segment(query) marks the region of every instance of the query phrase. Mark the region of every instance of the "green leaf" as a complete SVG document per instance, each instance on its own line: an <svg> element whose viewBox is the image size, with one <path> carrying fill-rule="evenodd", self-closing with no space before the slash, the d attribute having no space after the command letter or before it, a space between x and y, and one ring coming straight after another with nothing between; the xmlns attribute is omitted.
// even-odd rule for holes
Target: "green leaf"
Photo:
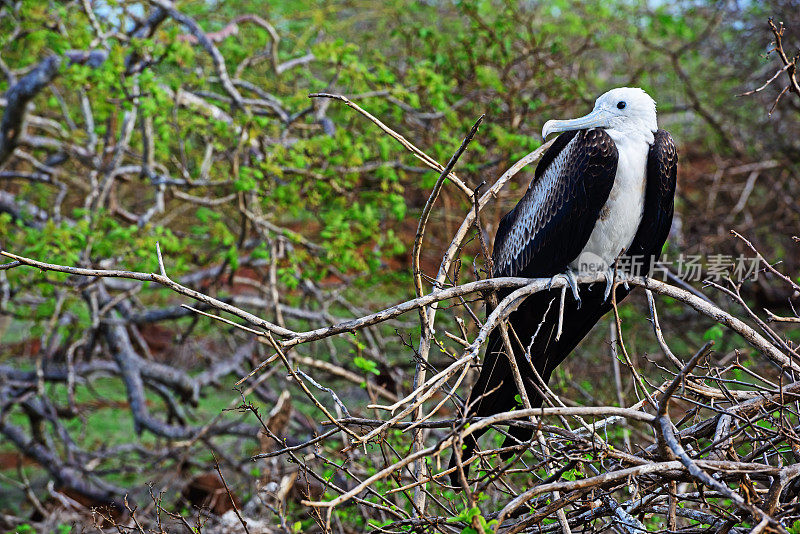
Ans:
<svg viewBox="0 0 800 534"><path fill-rule="evenodd" d="M716 324L711 327L704 333L703 338L706 341L712 340L718 342L722 339L724 335L724 331L721 325Z"/></svg>
<svg viewBox="0 0 800 534"><path fill-rule="evenodd" d="M353 361L354 365L366 372L378 375L380 374L377 362L368 359L361 356L356 356Z"/></svg>

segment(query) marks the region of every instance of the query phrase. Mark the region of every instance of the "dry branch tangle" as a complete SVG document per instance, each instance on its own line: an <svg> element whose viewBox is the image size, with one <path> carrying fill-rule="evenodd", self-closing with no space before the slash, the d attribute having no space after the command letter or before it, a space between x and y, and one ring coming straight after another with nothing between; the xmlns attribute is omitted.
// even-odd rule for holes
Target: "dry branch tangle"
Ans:
<svg viewBox="0 0 800 534"><path fill-rule="evenodd" d="M6 252L1 253L15 261L9 268L28 266L80 276L125 278L159 283L179 293L232 314L265 331L257 337L263 338L272 332L286 337L274 347L285 348L360 329L429 305L491 288L517 287L512 297L502 301L484 325L477 337L449 367L432 376L415 390L387 408L394 412L402 407L401 412L362 437L358 441L368 441L387 429L400 424L400 419L422 405L424 401L446 384L449 378L469 366L477 357L488 334L513 309L515 298L553 287L565 285L564 279L524 279L504 278L484 280L439 290L358 319L307 332L294 332L283 329L234 306L226 304L176 283L164 274L74 268L41 262ZM771 361L785 370L798 371L798 364L742 320L688 291L653 279L635 277L616 280L645 288L655 293L675 298L741 335L748 343ZM668 462L661 464L644 464L571 483L556 483L538 485L509 502L499 517L503 519L520 505L539 494L555 491L573 491L603 486L631 476L642 476L654 473L677 473L689 468L681 462ZM557 408L510 412L475 422L459 433L460 438L482 428L502 421L521 420L528 416L569 415L619 416L637 419L654 425L661 420L640 410L600 408ZM452 444L457 437L451 435L434 446L422 449L369 477L331 501L307 501L307 505L331 509L356 496L370 486L418 460L437 455ZM800 388L794 382L767 398L750 399L732 411L738 418L747 417L765 408L770 410L794 400ZM705 460L692 463L705 469L722 469L729 473L780 473L780 469L769 470L767 466L733 462L717 464ZM698 437L708 433L717 425L713 418L677 434L682 437L691 436ZM601 282L605 279L601 276L581 276L580 283ZM143 415L139 420L148 421Z"/></svg>
<svg viewBox="0 0 800 534"><path fill-rule="evenodd" d="M439 302L489 289L510 288L525 288L518 296L524 296L550 288L561 288L566 286L566 281L561 278L545 279L505 278L488 279L434 291L425 296L403 302L387 309L360 318L305 332L295 332L266 321L242 309L186 287L161 274L117 270L89 269L58 265L19 256L7 251L0 251L0 254L18 262L10 268L26 265L46 271L62 272L79 276L121 278L158 283L174 291L234 315L263 330L287 338L279 344L285 348L343 333L352 332L399 316L410 311ZM740 335L753 347L781 368L800 372L800 364L781 351L749 325L717 306L684 289L647 277L630 277L617 274L616 283L628 283L683 302L702 314L720 323ZM605 282L604 274L580 275L577 279L580 284ZM510 314L509 308L513 299L509 299L508 305L499 307L494 313L498 316ZM473 343L467 352L477 352L481 345Z"/></svg>
<svg viewBox="0 0 800 534"><path fill-rule="evenodd" d="M605 433L620 425L633 432L639 446L653 442L646 433L658 422L646 403L640 402L628 408L562 406L549 389L554 407L531 411L520 410L481 420L440 419L447 404L458 405L453 395L479 357L485 338L493 328L503 327L503 318L514 306L513 298L503 303L473 337L463 326L455 338L464 342L454 351L440 342L432 328L440 301L465 305L466 298L490 289L514 288L521 297L546 288L550 280L498 279L448 286L448 277L471 230L480 224L479 214L516 172L536 160L548 146L544 145L513 166L478 200L467 185L449 174L450 181L475 204L464 219L445 254L431 292L426 294L418 283L418 297L374 313L350 309L354 319L339 321L323 307L319 310L291 309L279 301L275 280L262 284L263 296L258 303L235 297L228 299L192 289L198 282L226 274L226 265L215 266L182 279L171 280L159 255L157 273L76 269L6 254L15 260L0 267L0 273L27 265L72 274L70 281L97 287L119 283L104 277L126 278L141 282L154 282L201 303L193 313L205 314L213 308L249 324L241 332L264 343L274 336L277 352L286 354L264 360L246 384L255 389L262 379L281 373L281 363L315 403L313 384L324 392L316 406L336 427L300 443L282 443L281 449L259 456L263 458L282 456L330 492L331 497L307 496L306 501L332 510L335 503L344 512L349 504L357 503L365 518L373 513L397 520L394 526L445 530L454 528L445 521L458 513L451 503L439 503L438 484L446 473L436 469L437 454L467 433L500 422L522 425L538 425L550 443L549 449L536 450L537 443L520 445L519 452L526 454L525 464L518 457L510 465L494 465L487 476L474 482L479 493L493 485L494 501L480 507L504 511L505 515L488 513L485 517L505 519L499 527L510 531L585 528L594 519L607 517L629 532L652 526L640 516L646 514L677 515L704 522L724 531L727 510L710 513L703 499L718 500L725 492L706 491L692 497L694 481L685 462L659 457L655 444L637 454L610 446L617 443ZM716 380L714 376L687 376L673 399L679 403L694 401L702 409L720 412L701 420L676 421L674 450L682 446L694 465L733 487L746 487L751 478L769 491L744 496L756 502L763 501L766 513L776 516L787 511L783 491L790 491L797 472L794 466L769 465L785 461L786 446L796 443L796 426L783 422L774 435L753 425L778 412L794 423L799 382L789 383L798 367L791 350L777 341L751 315L751 324L681 288L651 280L635 279L629 282L678 300L740 334L754 348L781 369L779 384L730 391L730 381ZM38 380L68 382L85 380L95 372L125 375L137 425L154 433L185 439L189 444L219 432L255 433L251 426L225 427L212 421L202 428L165 423L152 417L141 400L142 381L151 388L168 385L191 405L201 387L228 373L246 374L250 344L242 344L229 360L222 360L192 381L185 373L166 377L163 369L135 353L141 349L130 326L159 320L167 315L185 317L189 310L147 310L134 317L120 317L122 310L97 294L91 296L105 311L98 315L97 335L113 348L114 361L98 361L62 366L47 365L39 371L19 372L13 369L2 369L3 375L34 388ZM317 341L322 350L333 349L332 337L361 331L367 339L371 328L416 310L422 313L423 336L418 347L419 362L416 387L395 392L367 383L370 399L359 405L341 403L341 391L330 387L337 377L358 385L362 377L341 365L315 359L316 350L303 346ZM226 96L200 91L193 93L181 88L167 92L179 107L187 107L231 125L242 134L236 104L279 119L286 128L308 111L293 112L254 85L239 78L244 60L231 77L214 46L233 26L204 40L197 23L177 12L171 2L158 0L156 8L135 34L147 34L170 15L192 32L192 37L211 55ZM238 193L213 198L184 193L182 189L230 185L230 180L216 183L208 179L208 166L218 154L209 149L198 180L192 180L189 173L173 178L145 152L124 163L113 159L111 168L91 186L102 201L101 185L146 176L162 197L141 215L121 211L117 212L136 224L145 224L163 205L163 188L188 204L217 208L239 199ZM89 147L72 145L49 137L26 138L23 147L62 150L80 160L93 160L98 141L89 131ZM317 244L275 224L256 211L239 206L243 218L265 234L282 236L311 250L320 250ZM446 169L350 100L333 95L368 117L433 169ZM269 51L274 74L310 59L305 56L280 64L277 57L277 34L267 21L249 19L269 31L272 42ZM390 430L425 429L410 456L406 453L402 439L392 442ZM377 474L364 469L359 446L380 448L386 467L378 463ZM659 325L653 300L650 308L658 343L678 369L683 364L673 353ZM17 174L8 178L56 185L60 174L46 171ZM724 460L736 446L749 439L759 446L744 458ZM116 305L136 294L139 285L116 286ZM626 501L628 487L640 486L653 493L645 498ZM374 407L374 419L347 416L348 410L354 412L359 406ZM129 150L130 130L110 150L120 155ZM47 222L47 212L28 210L35 216L24 223L38 226ZM46 131L53 126L42 117L29 116L29 124ZM299 417L294 422L312 437L319 428ZM674 508L677 495L696 503L696 509ZM319 474L326 465L337 465L337 477L327 479ZM485 450L471 461L487 467L492 450ZM574 466L583 466L582 478L567 480L566 473ZM307 329L286 326L285 318L309 321ZM266 320L248 310L275 310L275 320ZM659 388L642 385L658 401L670 379ZM21 202L2 193L0 201L16 209ZM52 468L59 458L39 454L40 462ZM69 469L52 470L55 479L70 479ZM449 350L445 363L436 360L437 347ZM540 525L541 521L558 513L560 524ZM288 169L283 171L321 178L306 169ZM543 465L551 478L537 479L537 469ZM397 504L404 498L418 507L412 511ZM26 436L4 426L0 432L20 436L20 443ZM528 515L525 506L510 510L524 501L537 511ZM342 168L340 172L372 172L369 163L359 171ZM25 406L40 415L47 410L29 403ZM446 517L434 517L429 510L436 505ZM544 424L544 419L560 418L560 426ZM245 99L238 91L255 93L259 98ZM750 191L742 194L736 208L745 204ZM145 137L152 135L145 116L143 128ZM423 363L431 354L433 364L429 370ZM180 406L170 406L174 413L180 421ZM86 106L86 122L91 120L91 106ZM130 115L124 123L129 127L136 122ZM515 478L526 477L522 490ZM207 314L230 325L234 321ZM379 343L364 350L379 352ZM756 165L779 166L773 160ZM667 491L667 481L679 485ZM772 453L782 446L783 457ZM602 420L587 423L579 417ZM793 316L774 320L797 321ZM99 170L87 165L87 174ZM133 71L139 62L134 58L131 62ZM277 444L284 436L271 436ZM223 110L225 104L233 104L232 110ZM551 494L557 502L545 503ZM391 412L385 419L381 407ZM413 413L412 421L401 419ZM603 472L592 472L596 464ZM252 358L265 356L261 351ZM406 495L413 488L415 496ZM563 492L559 502L556 492ZM88 260L82 266L93 266Z"/></svg>

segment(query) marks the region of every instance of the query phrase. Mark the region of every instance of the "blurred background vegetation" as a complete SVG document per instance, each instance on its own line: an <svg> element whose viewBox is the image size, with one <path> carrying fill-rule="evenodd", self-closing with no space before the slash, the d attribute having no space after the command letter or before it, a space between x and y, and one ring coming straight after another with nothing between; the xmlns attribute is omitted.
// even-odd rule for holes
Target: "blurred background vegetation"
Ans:
<svg viewBox="0 0 800 534"><path fill-rule="evenodd" d="M785 273L800 273L800 249L791 237L800 234L800 99L787 95L771 110L783 84L777 82L751 96L737 96L762 85L781 65L768 52L772 39L766 18L784 21L787 52L793 54L800 42L800 4L796 1L478 1L474 2L250 1L153 2L33 0L0 4L0 107L8 115L10 89L50 56L65 58L70 51L104 51L102 62L61 63L56 76L31 98L27 117L0 163L0 249L61 265L156 271L155 242L159 242L171 278L300 331L381 308L413 296L409 259L417 220L438 175L341 102L308 98L313 91L344 94L444 164L478 117L485 113L484 124L455 170L471 188L492 183L514 161L539 146L544 121L586 114L598 95L615 86L641 86L658 101L659 125L673 134L681 154L675 222L666 255L750 253L728 233L737 229ZM137 435L124 382L113 371L101 379L87 377L70 386L59 380L25 391L65 414L67 438L20 400L16 374L58 363L107 360L108 344L97 334L100 323L122 319L141 358L173 366L194 379L247 343L245 336L174 306L186 300L149 284L106 283L112 302L92 297L85 282L32 269L0 270L0 418L48 446L67 463L98 457L90 475L141 496L150 480L164 481L180 470L185 480L211 467L210 451L221 451L237 491L246 498L262 475L249 460L259 443L221 435L193 445L181 460L163 455L175 442L151 430ZM397 322L373 332L297 351L398 392L408 391L419 327L411 322ZM265 355L257 347L235 365L199 385L194 399L146 385L150 412L167 415L170 425L204 425L238 398L231 386ZM580 402L618 403L609 385L607 330L599 326L553 378L555 390ZM31 515L27 484L44 501L53 471L24 459L18 444L0 439L0 509L20 518ZM741 341L673 303L663 303L662 324L675 352L691 353L703 339L714 338L722 354L742 346ZM422 262L424 274L435 276L442 253L471 204L458 189L446 184L432 216ZM645 357L658 358L641 295L622 306L627 343L646 373L659 373ZM758 309L788 310L792 293L763 275L743 292ZM518 200L534 172L523 172L481 216L489 240L501 216ZM461 281L485 276L477 238L462 252ZM192 20L220 52L230 85L195 32L168 9ZM284 387L277 376L263 382L257 402L268 413ZM320 414L300 406L308 415L287 434L309 434ZM351 412L366 411L366 394L355 384ZM125 453L94 456L97 450L134 443ZM364 528L366 518L354 513L345 520L355 531ZM249 415L224 411L223 420L246 421ZM109 310L124 300L129 308L112 318ZM295 521L314 524L296 504Z"/></svg>

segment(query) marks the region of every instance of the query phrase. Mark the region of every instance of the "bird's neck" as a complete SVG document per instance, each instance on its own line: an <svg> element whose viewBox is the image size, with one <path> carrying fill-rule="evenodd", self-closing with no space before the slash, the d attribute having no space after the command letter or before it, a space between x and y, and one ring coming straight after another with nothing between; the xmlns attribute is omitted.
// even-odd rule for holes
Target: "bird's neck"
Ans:
<svg viewBox="0 0 800 534"><path fill-rule="evenodd" d="M610 136L619 149L622 146L633 145L640 143L645 143L651 146L654 142L654 132L645 127L634 127L632 128L610 128L606 129L606 133Z"/></svg>

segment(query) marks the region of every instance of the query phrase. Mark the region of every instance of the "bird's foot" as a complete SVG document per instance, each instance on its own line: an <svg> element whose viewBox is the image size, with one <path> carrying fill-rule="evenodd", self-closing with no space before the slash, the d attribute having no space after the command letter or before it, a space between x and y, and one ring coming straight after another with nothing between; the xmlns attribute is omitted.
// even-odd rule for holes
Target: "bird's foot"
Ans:
<svg viewBox="0 0 800 534"><path fill-rule="evenodd" d="M577 282L576 273L569 268L565 273L554 275L550 280L548 287L548 289L552 289L557 280L562 280L571 288L573 296L577 302L579 309L581 305L581 299L579 295Z"/></svg>
<svg viewBox="0 0 800 534"><path fill-rule="evenodd" d="M606 280L604 295L604 301L608 300L612 289L614 285L615 272L612 266L604 272L604 277Z"/></svg>
<svg viewBox="0 0 800 534"><path fill-rule="evenodd" d="M582 302L579 294L576 274L573 270L568 268L565 276L568 283L572 291L574 297L577 303L577 308L580 309Z"/></svg>
<svg viewBox="0 0 800 534"><path fill-rule="evenodd" d="M621 273L623 274L621 283L624 287L626 290L630 290L630 287L627 278L630 275L626 273Z"/></svg>
<svg viewBox="0 0 800 534"><path fill-rule="evenodd" d="M548 290L552 289L555 284L556 280L563 280L567 283L569 282L564 274L558 274L551 277L550 280L548 287Z"/></svg>

